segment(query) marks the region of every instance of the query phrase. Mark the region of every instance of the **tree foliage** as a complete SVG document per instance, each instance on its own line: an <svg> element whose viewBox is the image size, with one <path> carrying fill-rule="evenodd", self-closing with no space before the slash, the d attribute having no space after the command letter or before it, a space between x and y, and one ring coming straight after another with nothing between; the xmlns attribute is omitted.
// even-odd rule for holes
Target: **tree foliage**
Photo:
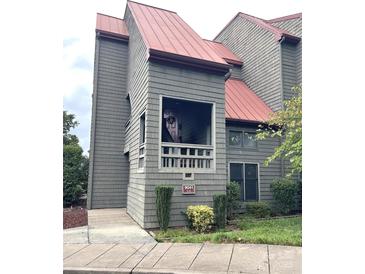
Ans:
<svg viewBox="0 0 365 274"><path fill-rule="evenodd" d="M67 111L63 111L63 202L64 206L67 206L79 203L80 196L86 192L87 188L88 172L89 162L88 157L83 155L83 151L80 145L77 136L69 133L72 128L73 128L80 124L75 120L75 114L68 114Z"/></svg>
<svg viewBox="0 0 365 274"><path fill-rule="evenodd" d="M291 166L287 175L289 177L302 171L302 89L300 85L292 88L295 94L291 99L284 101L284 106L283 110L275 112L270 118L266 125L259 125L259 129L257 131L257 140L263 140L269 138L280 138L282 142L277 148L276 146L274 153L265 160L265 165L267 165L274 160L280 158L289 160Z"/></svg>
<svg viewBox="0 0 365 274"><path fill-rule="evenodd" d="M67 111L63 111L63 144L65 145L74 144L78 144L79 140L78 140L77 136L69 133L72 128L74 128L79 125L79 122L75 120L75 115L73 114L68 114Z"/></svg>

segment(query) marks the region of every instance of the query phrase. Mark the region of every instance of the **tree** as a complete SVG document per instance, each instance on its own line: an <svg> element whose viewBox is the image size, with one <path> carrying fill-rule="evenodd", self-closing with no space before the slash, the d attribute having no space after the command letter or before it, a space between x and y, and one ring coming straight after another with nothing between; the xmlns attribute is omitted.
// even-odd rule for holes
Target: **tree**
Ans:
<svg viewBox="0 0 365 274"><path fill-rule="evenodd" d="M86 193L87 188L88 172L89 161L87 157L83 155L83 151L80 145L77 136L69 133L71 129L76 127L79 123L75 119L75 114L68 114L66 110L63 113L63 202L64 206L67 206L79 203L79 200L82 194Z"/></svg>
<svg viewBox="0 0 365 274"><path fill-rule="evenodd" d="M282 141L280 145L276 147L274 153L265 160L265 165L267 165L275 159L288 159L290 163L290 168L287 176L290 177L294 174L302 172L302 89L300 85L292 88L295 94L291 99L284 101L284 109L276 112L272 115L265 125L259 125L259 129L257 131L257 140L263 140L269 138L274 138L279 137Z"/></svg>
<svg viewBox="0 0 365 274"><path fill-rule="evenodd" d="M79 125L79 122L75 120L75 115L73 114L68 114L67 111L63 111L63 143L64 145L73 144L78 144L79 141L76 135L70 134L69 131Z"/></svg>

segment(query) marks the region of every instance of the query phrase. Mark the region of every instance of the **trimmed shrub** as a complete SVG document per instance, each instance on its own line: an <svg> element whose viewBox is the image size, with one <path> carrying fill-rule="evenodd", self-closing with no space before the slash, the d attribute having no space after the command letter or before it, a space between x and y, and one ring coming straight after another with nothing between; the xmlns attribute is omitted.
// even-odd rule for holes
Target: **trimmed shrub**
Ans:
<svg viewBox="0 0 365 274"><path fill-rule="evenodd" d="M239 208L240 196L240 185L236 182L229 182L227 185L226 189L227 195L227 217L228 219L232 219L233 218L234 210L238 209Z"/></svg>
<svg viewBox="0 0 365 274"><path fill-rule="evenodd" d="M294 209L296 204L297 184L291 180L286 178L279 178L281 179L276 179L271 185L272 192L274 201L275 201L275 208L277 212L283 214L288 214Z"/></svg>
<svg viewBox="0 0 365 274"><path fill-rule="evenodd" d="M187 209L187 216L191 223L193 229L199 233L206 232L210 230L214 221L214 215L213 210L212 208L205 205L199 205L195 206L188 206Z"/></svg>
<svg viewBox="0 0 365 274"><path fill-rule="evenodd" d="M171 199L174 189L172 186L162 185L160 185L155 188L156 198L156 205L157 217L160 228L161 229L165 231L168 228L170 217Z"/></svg>
<svg viewBox="0 0 365 274"><path fill-rule="evenodd" d="M270 217L271 213L271 209L268 203L266 202L260 201L258 202L249 202L245 203L245 207L246 211L247 214L256 218L265 218Z"/></svg>
<svg viewBox="0 0 365 274"><path fill-rule="evenodd" d="M216 226L220 229L225 228L226 222L227 198L226 200L226 194L217 194L213 196L213 205L215 221Z"/></svg>

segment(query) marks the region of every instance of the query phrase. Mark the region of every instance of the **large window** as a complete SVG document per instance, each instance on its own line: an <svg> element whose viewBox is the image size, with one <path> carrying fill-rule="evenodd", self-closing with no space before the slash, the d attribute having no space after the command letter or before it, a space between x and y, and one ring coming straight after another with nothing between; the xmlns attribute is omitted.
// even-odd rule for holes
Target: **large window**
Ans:
<svg viewBox="0 0 365 274"><path fill-rule="evenodd" d="M230 175L230 181L234 181L240 184L240 193L241 201L255 201L259 200L259 173L258 164L254 163L230 163L230 169L229 167Z"/></svg>
<svg viewBox="0 0 365 274"><path fill-rule="evenodd" d="M212 104L164 97L162 104L162 121L161 129L162 127L161 136L162 142L195 144L212 145Z"/></svg>
<svg viewBox="0 0 365 274"><path fill-rule="evenodd" d="M211 173L215 171L214 120L215 104L211 103L165 97L161 97L160 130L161 146L160 150L159 167L161 172L192 173Z"/></svg>

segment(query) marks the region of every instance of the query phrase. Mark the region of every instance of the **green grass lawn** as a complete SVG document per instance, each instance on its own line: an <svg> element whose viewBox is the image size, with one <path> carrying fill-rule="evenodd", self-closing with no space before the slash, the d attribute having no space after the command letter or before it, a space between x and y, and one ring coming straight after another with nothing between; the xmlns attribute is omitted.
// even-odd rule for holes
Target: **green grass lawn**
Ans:
<svg viewBox="0 0 365 274"><path fill-rule="evenodd" d="M205 233L199 234L191 231L186 228L169 229L165 232L160 231L155 232L156 236L155 239L160 242L170 242L193 243L211 242L214 243L245 243L266 244L281 245L302 246L302 228L301 217L293 217L291 218L280 218L267 220L241 219L238 221L237 226L229 230L227 229L210 233Z"/></svg>

